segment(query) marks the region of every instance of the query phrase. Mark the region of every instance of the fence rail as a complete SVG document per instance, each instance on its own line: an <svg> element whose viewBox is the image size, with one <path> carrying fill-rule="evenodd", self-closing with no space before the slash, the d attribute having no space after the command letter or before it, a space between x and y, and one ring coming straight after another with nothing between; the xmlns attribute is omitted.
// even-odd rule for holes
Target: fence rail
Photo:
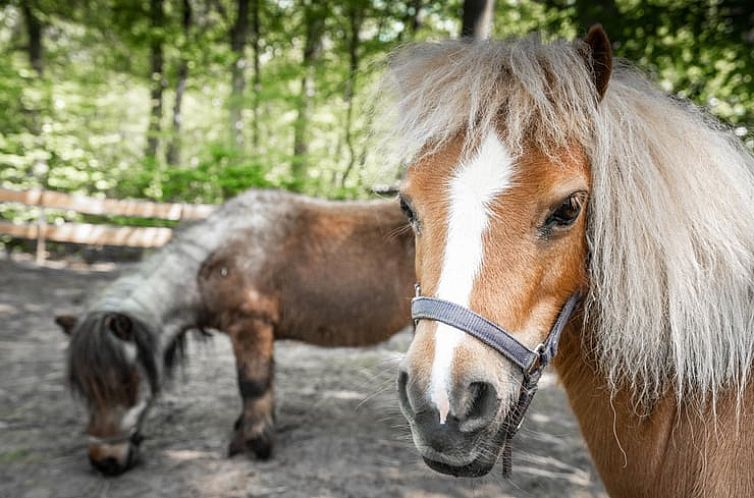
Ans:
<svg viewBox="0 0 754 498"><path fill-rule="evenodd" d="M18 191L0 187L0 202L12 202L37 207L39 211L36 223L17 224L6 222L0 222L0 233L37 241L37 261L41 262L46 258L45 241L49 241L94 245L104 245L149 248L163 246L170 238L173 230L162 227L138 227L99 225L83 223L67 223L60 225L47 225L45 209L63 209L91 215L138 217L175 221L203 219L211 213L215 206L202 204L198 205L175 203L160 203L132 200L101 199L42 190Z"/></svg>

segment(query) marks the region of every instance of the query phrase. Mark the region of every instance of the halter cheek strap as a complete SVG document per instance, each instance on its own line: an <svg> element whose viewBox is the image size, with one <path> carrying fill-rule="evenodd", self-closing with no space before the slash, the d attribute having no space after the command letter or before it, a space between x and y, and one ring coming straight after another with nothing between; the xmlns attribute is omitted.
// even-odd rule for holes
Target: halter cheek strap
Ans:
<svg viewBox="0 0 754 498"><path fill-rule="evenodd" d="M519 368L524 375L517 403L509 412L498 435L503 447L503 475L508 478L511 473L511 441L522 424L524 415L537 391L538 383L544 369L551 361L557 353L560 337L580 298L578 291L572 295L561 309L545 341L533 350L521 343L508 331L465 307L448 301L420 295L420 286L416 284L417 295L412 301L412 317L415 323L421 320L429 320L443 323L465 332L495 350Z"/></svg>

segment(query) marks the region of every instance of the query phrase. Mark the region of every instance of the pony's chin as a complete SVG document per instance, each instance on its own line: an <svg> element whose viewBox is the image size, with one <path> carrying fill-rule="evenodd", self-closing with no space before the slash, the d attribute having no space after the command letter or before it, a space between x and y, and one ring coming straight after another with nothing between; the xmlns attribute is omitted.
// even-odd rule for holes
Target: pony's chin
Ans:
<svg viewBox="0 0 754 498"><path fill-rule="evenodd" d="M456 477L464 477L471 478L480 477L488 474L495 464L496 460L483 459L481 457L468 464L461 466L455 466L445 463L429 459L425 457L423 459L426 465L436 472L449 475Z"/></svg>

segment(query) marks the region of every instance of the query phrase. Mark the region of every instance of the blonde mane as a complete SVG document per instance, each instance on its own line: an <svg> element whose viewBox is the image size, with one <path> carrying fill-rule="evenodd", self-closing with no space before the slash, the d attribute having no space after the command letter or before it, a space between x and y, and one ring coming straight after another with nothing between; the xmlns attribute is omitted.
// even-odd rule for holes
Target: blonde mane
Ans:
<svg viewBox="0 0 754 498"><path fill-rule="evenodd" d="M754 158L731 133L693 107L661 93L641 75L620 62L614 71L604 99L597 105L591 75L585 62L583 42L542 44L536 36L520 40L472 43L453 41L410 46L393 56L384 89L390 100L383 120L387 141L408 161L439 147L463 129L472 140L497 124L513 154L522 154L525 145L532 145L554 156L560 147L580 143L590 158L593 181L587 234L590 246L590 294L587 303L587 318L594 331L594 354L613 387L630 385L640 403L649 403L672 387L678 398L715 399L723 389L743 390L748 380L754 351Z"/></svg>

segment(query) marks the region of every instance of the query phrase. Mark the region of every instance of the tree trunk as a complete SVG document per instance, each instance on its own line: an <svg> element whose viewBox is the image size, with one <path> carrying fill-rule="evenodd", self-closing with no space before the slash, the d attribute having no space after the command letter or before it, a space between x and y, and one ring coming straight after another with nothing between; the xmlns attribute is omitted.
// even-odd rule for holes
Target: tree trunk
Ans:
<svg viewBox="0 0 754 498"><path fill-rule="evenodd" d="M27 31L28 39L27 53L29 58L30 64L40 77L43 75L43 46L42 41L43 31L43 27L35 12L33 0L22 0L21 7Z"/></svg>
<svg viewBox="0 0 754 498"><path fill-rule="evenodd" d="M231 31L230 45L234 55L231 70L231 80L230 117L231 135L234 147L243 148L243 121L242 117L243 97L246 83L245 78L245 71L246 61L244 55L244 50L248 39L249 17L249 0L237 0L237 16Z"/></svg>
<svg viewBox="0 0 754 498"><path fill-rule="evenodd" d="M150 114L145 155L148 159L155 160L159 142L163 109L163 91L166 85L164 73L164 61L162 35L158 32L164 25L164 19L163 0L150 0L150 25L151 29L150 36Z"/></svg>
<svg viewBox="0 0 754 498"><path fill-rule="evenodd" d="M409 22L407 23L411 34L414 35L419 29L421 25L421 17L420 17L422 6L422 0L411 0L411 6L409 14L410 14Z"/></svg>
<svg viewBox="0 0 754 498"><path fill-rule="evenodd" d="M494 0L464 0L462 18L462 22L461 37L476 40L482 40L490 37L492 21L494 10Z"/></svg>
<svg viewBox="0 0 754 498"><path fill-rule="evenodd" d="M251 129L254 152L258 152L259 146L259 110L261 86L260 59L260 0L252 0L252 10L251 15L252 27L252 37L251 41L253 56L253 99L252 118L253 120Z"/></svg>
<svg viewBox="0 0 754 498"><path fill-rule="evenodd" d="M325 22L326 7L317 3L305 7L306 36L303 53L303 64L304 74L302 78L298 106L298 113L294 128L294 146L291 172L294 180L301 181L305 178L308 150L308 131L309 117L311 110L311 103L315 93L314 70L314 64L320 55Z"/></svg>
<svg viewBox="0 0 754 498"><path fill-rule="evenodd" d="M182 108L183 96L185 91L189 69L188 60L186 56L182 55L180 59L177 75L177 79L175 91L175 98L172 121L172 136L166 154L166 160L169 165L174 166L179 165L181 158L181 140ZM182 24L185 41L183 48L184 52L190 44L192 21L192 9L190 0L183 0L183 13Z"/></svg>
<svg viewBox="0 0 754 498"><path fill-rule="evenodd" d="M349 12L350 34L348 42L349 58L349 69L348 78L345 86L344 99L347 105L345 129L345 139L349 154L347 166L341 178L341 187L345 186L348 177L356 161L356 152L354 148L352 127L353 117L353 102L355 91L356 79L359 66L359 55L360 31L363 20L363 10L360 5L351 5Z"/></svg>
<svg viewBox="0 0 754 498"><path fill-rule="evenodd" d="M601 0L597 1L577 0L573 4L580 33L586 33L589 28L594 24L601 23L605 26L608 34L617 33L622 25L620 12L614 0Z"/></svg>
<svg viewBox="0 0 754 498"><path fill-rule="evenodd" d="M412 39L421 26L421 12L423 5L423 0L406 0L406 7L405 15L402 20L404 27L402 31L398 33L397 40L400 43L404 41L404 35L409 34L408 38ZM383 17L380 22L384 21Z"/></svg>
<svg viewBox="0 0 754 498"><path fill-rule="evenodd" d="M36 80L44 87L43 76L44 71L43 56L43 27L35 11L36 6L32 0L22 0L21 6L28 39L27 52L30 64L37 74ZM37 210L37 225L38 235L36 241L36 263L41 264L46 258L46 243L44 233L46 223L45 210L40 206ZM42 105L36 105L29 110L30 120L30 131L34 138L35 147L44 149L45 145L41 132L41 110L46 106ZM26 174L34 177L42 188L48 188L49 170L47 160L38 154L32 169ZM49 95L45 96L46 101Z"/></svg>

